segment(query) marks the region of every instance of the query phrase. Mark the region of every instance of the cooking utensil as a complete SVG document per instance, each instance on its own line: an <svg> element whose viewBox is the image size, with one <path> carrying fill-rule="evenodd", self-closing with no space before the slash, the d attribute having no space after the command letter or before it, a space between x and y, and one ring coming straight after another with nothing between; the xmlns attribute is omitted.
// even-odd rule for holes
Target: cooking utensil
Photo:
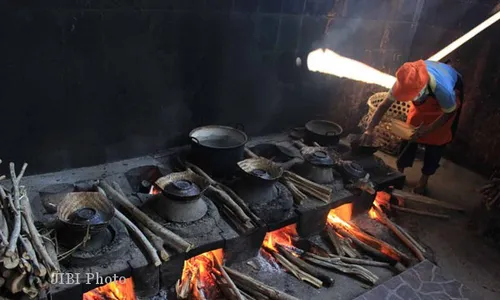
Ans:
<svg viewBox="0 0 500 300"><path fill-rule="evenodd" d="M205 191L210 185L208 180L190 171L172 173L158 179L154 185L162 191L162 196L153 199L157 214L166 220L177 222L192 222L200 219L207 213L207 204L203 201L202 196Z"/></svg>
<svg viewBox="0 0 500 300"><path fill-rule="evenodd" d="M115 212L115 209L112 203L103 195L97 192L74 192L67 194L57 207L57 217L60 222L69 229L73 230L76 232L86 232L88 227L89 233L96 233L106 228L109 223L114 216Z"/></svg>
<svg viewBox="0 0 500 300"><path fill-rule="evenodd" d="M323 146L332 146L338 144L341 135L343 131L342 127L336 123L324 120L313 120L306 123L305 127L306 131L305 138L306 143L311 144L315 142Z"/></svg>
<svg viewBox="0 0 500 300"><path fill-rule="evenodd" d="M246 174L248 178L260 183L273 183L281 177L283 173L283 168L276 164L266 159L260 158L251 158L238 162L238 166L242 172Z"/></svg>
<svg viewBox="0 0 500 300"><path fill-rule="evenodd" d="M248 140L247 135L241 130L233 127L214 125L210 125L197 128L191 131L189 135L191 142L191 148L194 160L196 164L206 171L216 176L220 176L233 174L237 169L237 163L244 159L244 147Z"/></svg>

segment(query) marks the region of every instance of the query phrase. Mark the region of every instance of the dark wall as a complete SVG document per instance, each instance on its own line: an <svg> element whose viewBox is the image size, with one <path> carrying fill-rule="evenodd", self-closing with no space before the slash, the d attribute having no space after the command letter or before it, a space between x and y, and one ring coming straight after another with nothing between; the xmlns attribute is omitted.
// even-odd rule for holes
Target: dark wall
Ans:
<svg viewBox="0 0 500 300"><path fill-rule="evenodd" d="M392 73L410 56L417 57L436 50L445 42L436 34L418 54L411 45L425 31L418 21L430 13L426 3L462 3L457 0L173 0L84 1L80 0L13 1L0 0L0 122L2 130L0 156L4 161L29 162L31 172L43 172L95 164L148 153L186 142L189 130L198 125L243 123L250 135L273 132L300 125L311 118L325 118L336 120L348 129L353 129L366 110L366 100L372 92L381 91L379 87L308 72L305 66L305 55L321 41L340 53ZM467 4L468 21L463 26L462 31L484 19L492 4ZM455 22L464 16L461 10L446 22L448 28L455 28ZM302 69L294 66L297 55L303 58Z"/></svg>

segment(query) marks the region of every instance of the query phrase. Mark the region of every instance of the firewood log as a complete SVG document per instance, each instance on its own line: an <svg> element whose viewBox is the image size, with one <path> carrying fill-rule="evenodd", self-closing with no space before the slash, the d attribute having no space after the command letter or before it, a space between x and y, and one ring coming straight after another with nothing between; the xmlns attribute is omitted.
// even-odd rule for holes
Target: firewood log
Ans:
<svg viewBox="0 0 500 300"><path fill-rule="evenodd" d="M21 204L22 210L22 215L26 222L29 232L30 239L36 252L41 258L45 266L49 268L49 272L50 274L59 272L60 271L58 267L52 260L52 259L48 253L46 248L39 233L34 224L33 217L29 200L26 191L24 190Z"/></svg>
<svg viewBox="0 0 500 300"><path fill-rule="evenodd" d="M372 207L377 213L378 218L375 219L379 221L388 227L398 238L401 242L411 250L420 261L424 261L426 259L425 258L422 252L414 245L410 239L400 231L398 227L395 226L395 225L385 214L377 205L373 205Z"/></svg>
<svg viewBox="0 0 500 300"><path fill-rule="evenodd" d="M15 255L15 250L21 229L21 199L20 188L19 184L21 179L24 174L28 164L24 163L19 175L16 175L15 168L15 164L11 162L9 166L10 168L10 173L14 195L13 196L13 207L11 207L12 211L14 215L14 223L10 237L9 244L5 252L5 256L10 257ZM10 197L10 195L7 196Z"/></svg>
<svg viewBox="0 0 500 300"><path fill-rule="evenodd" d="M335 281L331 277L331 276L322 270L315 267L300 259L296 257L289 251L285 248L280 245L276 245L278 250L285 258L305 272L308 273L322 281L324 287L332 287Z"/></svg>
<svg viewBox="0 0 500 300"><path fill-rule="evenodd" d="M47 271L44 265L39 262L35 251L31 244L30 240L20 235L19 240L26 252L25 251L27 257L31 262L33 269L35 275L37 276L44 277L47 273Z"/></svg>
<svg viewBox="0 0 500 300"><path fill-rule="evenodd" d="M229 276L234 280L237 286L241 286L244 290L255 290L260 293L268 297L273 300L300 300L297 298L292 296L268 286L261 282L256 280L233 269L226 267L224 267Z"/></svg>
<svg viewBox="0 0 500 300"><path fill-rule="evenodd" d="M217 188L213 186L209 186L207 190L211 192L216 195L216 197L220 202L222 204L226 206L231 209L232 212L240 219L242 223L246 224L247 223L251 223L252 221L245 213L241 208L241 207L237 205L227 193L222 190Z"/></svg>
<svg viewBox="0 0 500 300"><path fill-rule="evenodd" d="M153 232L164 240L166 244L172 247L181 252L188 251L192 248L192 245L186 241L176 234L165 228L153 220L138 208L130 202L127 198L123 196L113 188L105 181L100 181L98 185L102 188L107 195L122 206L137 221L142 223L146 226Z"/></svg>
<svg viewBox="0 0 500 300"><path fill-rule="evenodd" d="M392 192L393 196L402 198L408 201L412 201L426 204L438 206L449 209L459 211L465 211L465 209L459 206L454 204L441 201L428 197L396 189L395 188Z"/></svg>
<svg viewBox="0 0 500 300"><path fill-rule="evenodd" d="M216 256L212 254L212 259L215 263L215 265L217 269L225 280L232 291L233 291L234 295L231 299L245 300L243 299L245 299L242 295L239 290L234 283L225 270L222 266L221 262L219 262L217 257Z"/></svg>
<svg viewBox="0 0 500 300"><path fill-rule="evenodd" d="M5 285L5 286L11 293L16 294L22 291L23 288L26 284L26 282L28 275L27 273L23 273L15 272L11 277L7 278Z"/></svg>

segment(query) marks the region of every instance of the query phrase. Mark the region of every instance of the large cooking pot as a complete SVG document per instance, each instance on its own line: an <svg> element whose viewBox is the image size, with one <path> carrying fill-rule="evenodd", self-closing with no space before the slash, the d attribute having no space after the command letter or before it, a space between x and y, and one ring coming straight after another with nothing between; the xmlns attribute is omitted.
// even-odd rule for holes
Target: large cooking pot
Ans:
<svg viewBox="0 0 500 300"><path fill-rule="evenodd" d="M313 120L306 123L305 128L306 129L305 140L307 144L311 144L314 142L316 142L322 146L332 146L338 144L341 135L343 131L342 127L336 123L324 120Z"/></svg>
<svg viewBox="0 0 500 300"><path fill-rule="evenodd" d="M191 142L191 149L194 161L199 166L213 175L218 176L222 176L234 174L237 170L237 163L244 159L244 147L248 140L247 135L241 130L233 127L214 125L210 125L197 128L192 130L189 135Z"/></svg>

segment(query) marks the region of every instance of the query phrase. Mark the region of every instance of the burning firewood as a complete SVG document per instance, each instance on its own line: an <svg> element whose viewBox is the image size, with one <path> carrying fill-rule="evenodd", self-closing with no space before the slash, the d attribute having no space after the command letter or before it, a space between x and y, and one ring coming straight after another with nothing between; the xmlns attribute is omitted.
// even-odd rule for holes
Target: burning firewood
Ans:
<svg viewBox="0 0 500 300"><path fill-rule="evenodd" d="M163 239L166 244L181 252L185 252L189 251L192 247L192 245L176 234L167 229L159 224L153 220L112 187L108 183L104 181L100 181L98 185L102 188L108 197L110 197L121 205L137 222L141 222L144 226L148 227L151 231Z"/></svg>
<svg viewBox="0 0 500 300"><path fill-rule="evenodd" d="M213 260L215 263L215 265L218 270L231 289L233 290L234 295L235 296L230 299L232 299L244 300L244 298L232 280L228 275L226 271L221 264L216 256L212 254Z"/></svg>
<svg viewBox="0 0 500 300"><path fill-rule="evenodd" d="M372 284L373 286L380 278L367 269L361 266L353 264L344 263L339 261L334 263L307 256L306 255L305 260L320 266L334 270L343 273L348 274L355 275L359 278Z"/></svg>
<svg viewBox="0 0 500 300"><path fill-rule="evenodd" d="M266 251L273 256L276 261L278 261L281 266L292 274L298 279L302 281L307 282L317 288L321 288L323 286L323 282L319 279L315 277L307 272L300 269L299 266L293 263L279 253L271 249L267 248L263 246Z"/></svg>
<svg viewBox="0 0 500 300"><path fill-rule="evenodd" d="M322 285L326 287L330 287L334 284L334 280L328 274L317 268L311 265L299 258L294 256L291 252L281 245L277 244L276 246L278 250L284 257L304 271L308 273L322 281Z"/></svg>
<svg viewBox="0 0 500 300"><path fill-rule="evenodd" d="M325 230L334 248L336 253L341 256L344 256L345 252L342 246L342 243L339 236L338 236L336 232L334 232L332 228L328 227Z"/></svg>
<svg viewBox="0 0 500 300"><path fill-rule="evenodd" d="M261 294L265 295L267 297L273 300L299 300L299 299L266 285L263 283L254 279L235 270L227 267L224 267L229 276L233 279L238 287L246 291L256 291Z"/></svg>
<svg viewBox="0 0 500 300"><path fill-rule="evenodd" d="M411 250L420 261L424 261L425 257L418 247L416 247L410 239L404 234L400 230L385 214L376 202L370 211L370 216L377 220L389 228L400 240L404 244Z"/></svg>

